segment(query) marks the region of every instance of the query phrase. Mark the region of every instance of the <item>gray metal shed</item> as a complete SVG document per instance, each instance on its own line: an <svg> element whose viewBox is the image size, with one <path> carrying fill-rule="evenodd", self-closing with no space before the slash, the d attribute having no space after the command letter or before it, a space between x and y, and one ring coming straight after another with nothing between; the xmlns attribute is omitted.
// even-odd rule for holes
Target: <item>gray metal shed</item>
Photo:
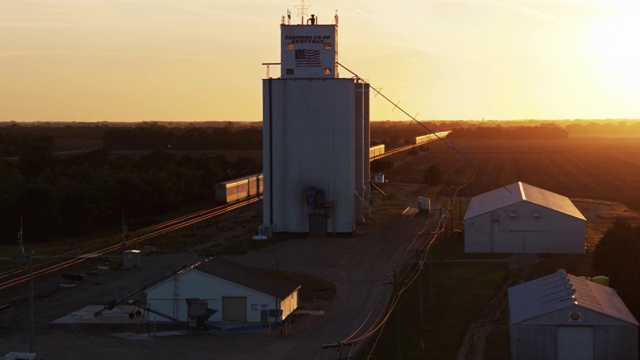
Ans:
<svg viewBox="0 0 640 360"><path fill-rule="evenodd" d="M522 182L518 182L472 197L464 217L465 237L465 253L574 253L579 254L584 253L584 246L586 226L586 219L567 197Z"/></svg>
<svg viewBox="0 0 640 360"><path fill-rule="evenodd" d="M615 359L638 359L638 322L619 297L614 289L571 275L561 268L555 273L508 289L510 320L510 339L512 359L560 359L564 360Z"/></svg>

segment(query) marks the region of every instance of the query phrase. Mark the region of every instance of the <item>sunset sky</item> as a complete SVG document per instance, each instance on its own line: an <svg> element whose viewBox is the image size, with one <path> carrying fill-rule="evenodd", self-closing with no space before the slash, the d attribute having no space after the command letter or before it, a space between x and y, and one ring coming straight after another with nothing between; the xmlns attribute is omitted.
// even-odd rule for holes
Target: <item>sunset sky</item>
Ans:
<svg viewBox="0 0 640 360"><path fill-rule="evenodd" d="M640 118L640 0L353 0L306 0L309 12L317 15L321 24L331 24L337 9L339 17L339 61L372 84L414 116L428 120ZM261 80L267 76L263 62L279 62L280 18L290 9L295 23L299 21L295 6L301 1L255 0L0 0L0 121L141 121L262 120ZM408 120L406 116L380 98L372 96L372 120ZM279 68L271 68L272 76L279 73Z"/></svg>

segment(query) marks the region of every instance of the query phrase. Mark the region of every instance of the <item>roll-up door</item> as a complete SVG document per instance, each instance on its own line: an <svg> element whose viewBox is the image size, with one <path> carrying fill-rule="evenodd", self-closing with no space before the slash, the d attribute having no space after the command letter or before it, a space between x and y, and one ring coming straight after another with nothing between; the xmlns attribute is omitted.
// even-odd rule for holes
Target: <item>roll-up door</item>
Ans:
<svg viewBox="0 0 640 360"><path fill-rule="evenodd" d="M594 360L594 349L593 328L586 326L561 326L557 328L557 360Z"/></svg>
<svg viewBox="0 0 640 360"><path fill-rule="evenodd" d="M247 301L246 297L222 297L222 308L223 313L222 315L223 321L238 322L247 322Z"/></svg>

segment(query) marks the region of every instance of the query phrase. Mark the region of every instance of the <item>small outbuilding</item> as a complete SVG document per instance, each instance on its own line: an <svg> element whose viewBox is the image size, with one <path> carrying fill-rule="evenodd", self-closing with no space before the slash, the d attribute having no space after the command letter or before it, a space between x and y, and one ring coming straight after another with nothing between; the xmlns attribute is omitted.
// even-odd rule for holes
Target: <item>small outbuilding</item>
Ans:
<svg viewBox="0 0 640 360"><path fill-rule="evenodd" d="M567 274L565 270L561 269L555 273L508 289L510 324L510 341L512 360L532 359L582 359L638 359L638 322L619 297L614 289L588 280Z"/></svg>
<svg viewBox="0 0 640 360"><path fill-rule="evenodd" d="M254 323L281 322L298 307L298 292L301 286L284 280L262 270L246 267L218 257L205 260L177 273L145 291L148 308L152 310L149 315L149 321L165 322L174 319L187 322L188 318L188 298L206 302L206 306L213 314L208 320L214 322L247 322Z"/></svg>
<svg viewBox="0 0 640 360"><path fill-rule="evenodd" d="M584 250L586 219L567 197L522 182L518 182L472 197L464 217L465 253L568 253L583 254Z"/></svg>

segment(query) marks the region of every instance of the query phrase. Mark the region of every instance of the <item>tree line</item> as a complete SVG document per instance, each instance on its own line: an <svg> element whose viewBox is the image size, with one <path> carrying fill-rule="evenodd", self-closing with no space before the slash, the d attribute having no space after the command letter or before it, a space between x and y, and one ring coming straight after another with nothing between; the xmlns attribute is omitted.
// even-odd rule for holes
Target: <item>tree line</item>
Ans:
<svg viewBox="0 0 640 360"><path fill-rule="evenodd" d="M640 319L640 225L634 225L622 218L617 218L609 229L605 232L594 251L592 267L596 270L610 278L611 284L616 290L629 309L637 319Z"/></svg>
<svg viewBox="0 0 640 360"><path fill-rule="evenodd" d="M185 150L262 150L262 130L258 127L234 128L230 126L205 128L201 127L170 127L155 125L145 125L128 128L120 127L107 129L103 135L104 146L113 149L162 149Z"/></svg>
<svg viewBox="0 0 640 360"><path fill-rule="evenodd" d="M575 136L602 137L640 137L640 121L606 121L602 122L596 121L584 121L569 124L564 127L570 134Z"/></svg>
<svg viewBox="0 0 640 360"><path fill-rule="evenodd" d="M569 138L569 132L556 124L542 124L534 126L503 126L499 125L493 126L475 126L460 128L454 128L447 138L460 139L468 138L477 139L516 139L520 140L531 139L548 139L553 140Z"/></svg>
<svg viewBox="0 0 640 360"><path fill-rule="evenodd" d="M43 129L0 128L0 147L4 156L0 160L0 215L3 220L0 224L0 235L13 243L22 218L25 236L36 241L49 240L58 236L79 235L101 228L120 225L124 211L127 222L157 216L196 203L208 201L212 204L215 198L215 184L262 171L260 161L246 156L229 157L221 154L213 155L204 153L186 154L171 152L158 139L160 134L215 134L222 138L202 138L222 146L245 148L228 143L234 139L250 137L246 129L215 131L191 131L187 129L163 130L156 126L138 128L132 127L125 131L114 128L103 131L105 146L88 151L69 154L55 154L56 139L50 135L43 135ZM119 149L150 150L144 153L120 151L114 154L114 146ZM108 140L114 134L118 134L126 140ZM139 134L140 140L136 143L130 140Z"/></svg>
<svg viewBox="0 0 640 360"><path fill-rule="evenodd" d="M65 124L59 125L48 123L24 124L12 123L0 124L0 157L14 157L18 156L35 142L53 147L57 150L67 150L74 149L74 144L61 145L64 141L82 143L75 149L84 149L88 140L108 148L116 150L223 150L262 150L262 130L260 125L256 123L241 124L233 123L224 123L220 125L195 125L191 123L161 123L109 124L105 123L89 124Z"/></svg>

